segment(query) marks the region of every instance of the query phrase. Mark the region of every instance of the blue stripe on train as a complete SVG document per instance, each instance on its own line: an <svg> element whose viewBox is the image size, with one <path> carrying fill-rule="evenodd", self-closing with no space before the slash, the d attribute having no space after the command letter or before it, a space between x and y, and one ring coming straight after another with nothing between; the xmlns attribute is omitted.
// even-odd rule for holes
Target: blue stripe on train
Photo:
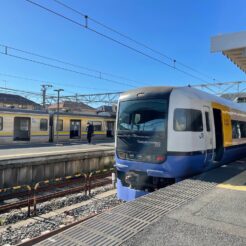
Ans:
<svg viewBox="0 0 246 246"><path fill-rule="evenodd" d="M205 171L219 166L233 161L241 158L246 157L246 146L244 145L240 147L226 148L222 160L219 162L211 162L212 153L208 154L206 162L205 161L205 154L202 154L190 156L168 156L166 161L162 164L154 164L139 162L132 161L122 160L116 157L116 167L118 171L127 172L131 170L143 172L146 172L148 176L164 177L169 178L174 178L178 181L193 175L201 173ZM127 201L132 200L142 195L147 194L147 192L131 189L122 185L121 181L117 178L117 193L119 198Z"/></svg>

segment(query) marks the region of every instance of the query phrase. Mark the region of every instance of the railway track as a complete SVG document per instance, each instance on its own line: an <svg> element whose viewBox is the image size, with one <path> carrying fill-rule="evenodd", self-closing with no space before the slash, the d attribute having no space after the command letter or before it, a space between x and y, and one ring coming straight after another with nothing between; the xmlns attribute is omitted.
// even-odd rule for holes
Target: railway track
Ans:
<svg viewBox="0 0 246 246"><path fill-rule="evenodd" d="M5 217L7 223L1 228L0 226L0 245L32 245L80 223L114 207L123 203L116 198L115 189L112 189L112 184L104 186L92 190L91 197L85 197L83 193L71 195L40 204L37 216L33 216L29 218L25 217L18 217L23 215L23 211L15 210L5 214L9 217ZM70 199L76 197L83 197L86 199L74 200ZM56 206L60 204L63 206Z"/></svg>
<svg viewBox="0 0 246 246"><path fill-rule="evenodd" d="M57 229L52 231L48 231L36 237L29 239L24 240L16 245L19 246L31 246L42 241L66 230L81 223L94 217L98 215L99 214L94 214L85 217L77 221L67 225L61 227Z"/></svg>
<svg viewBox="0 0 246 246"><path fill-rule="evenodd" d="M52 180L48 180L39 182L32 186L25 186L19 187L21 191L17 191L15 186L12 190L8 189L1 190L6 193L0 196L0 213L6 212L12 209L16 209L24 207L28 207L28 217L36 215L37 211L37 204L43 202L56 198L84 191L85 195L90 195L92 189L105 185L113 183L111 174L115 170L112 168L109 169L106 169L92 172L88 174L78 174L74 176L65 177Z"/></svg>

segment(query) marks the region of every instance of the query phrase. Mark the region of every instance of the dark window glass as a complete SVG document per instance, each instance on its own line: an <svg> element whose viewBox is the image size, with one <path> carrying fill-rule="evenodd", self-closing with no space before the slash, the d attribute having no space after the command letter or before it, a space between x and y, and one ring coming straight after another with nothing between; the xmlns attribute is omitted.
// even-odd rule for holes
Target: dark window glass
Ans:
<svg viewBox="0 0 246 246"><path fill-rule="evenodd" d="M0 117L0 131L3 130L3 117Z"/></svg>
<svg viewBox="0 0 246 246"><path fill-rule="evenodd" d="M27 118L24 118L20 119L20 130L23 131L29 131L30 125L30 120Z"/></svg>
<svg viewBox="0 0 246 246"><path fill-rule="evenodd" d="M210 121L209 112L205 112L206 124L206 128L207 132L210 132Z"/></svg>
<svg viewBox="0 0 246 246"><path fill-rule="evenodd" d="M63 131L63 120L59 120L58 123L58 131Z"/></svg>
<svg viewBox="0 0 246 246"><path fill-rule="evenodd" d="M233 139L237 139L241 138L241 135L239 123L238 121L232 120L232 137Z"/></svg>
<svg viewBox="0 0 246 246"><path fill-rule="evenodd" d="M239 121L233 120L232 121L232 138L235 139L246 138L246 122Z"/></svg>
<svg viewBox="0 0 246 246"><path fill-rule="evenodd" d="M242 138L246 138L246 122L240 122L239 125L240 125L241 137Z"/></svg>
<svg viewBox="0 0 246 246"><path fill-rule="evenodd" d="M102 131L102 122L98 121L94 121L92 122L94 129L94 131Z"/></svg>
<svg viewBox="0 0 246 246"><path fill-rule="evenodd" d="M246 97L239 97L237 100L238 103L246 103Z"/></svg>
<svg viewBox="0 0 246 246"><path fill-rule="evenodd" d="M174 114L174 130L177 131L186 131L199 132L203 131L202 113L200 110L190 109L175 109Z"/></svg>
<svg viewBox="0 0 246 246"><path fill-rule="evenodd" d="M167 119L168 102L164 99L151 99L147 100L136 100L121 102L119 111L118 130L129 131L154 132L165 132L166 129Z"/></svg>
<svg viewBox="0 0 246 246"><path fill-rule="evenodd" d="M43 131L47 131L48 129L48 120L46 119L41 119L40 122L40 130Z"/></svg>

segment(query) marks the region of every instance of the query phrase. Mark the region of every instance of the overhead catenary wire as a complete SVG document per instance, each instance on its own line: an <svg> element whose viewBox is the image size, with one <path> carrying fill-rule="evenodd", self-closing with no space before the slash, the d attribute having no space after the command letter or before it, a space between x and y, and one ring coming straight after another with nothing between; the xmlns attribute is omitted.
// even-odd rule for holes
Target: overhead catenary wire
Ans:
<svg viewBox="0 0 246 246"><path fill-rule="evenodd" d="M33 59L9 53L8 51L6 52L6 50L10 49L11 50L12 48L2 44L0 44L0 46L5 47L5 51L5 52L1 51L0 50L0 54L8 56L22 60L38 64L46 66L53 68L62 70L73 73L101 80L116 84L121 85L128 86L133 88L136 87L131 84L118 81L114 80L91 74L79 71L64 67L48 63ZM25 51L21 51L24 53L25 53Z"/></svg>
<svg viewBox="0 0 246 246"><path fill-rule="evenodd" d="M116 75L111 73L109 73L95 69L90 68L76 64L65 61L59 59L46 56L42 55L32 52L17 48L1 44L0 45L0 46L20 52L30 55L38 57L44 59L57 62L62 64L67 65L78 68L83 69L88 71L93 72L98 74L98 76L106 75L112 77L118 78L127 81L129 81L137 83L144 83L139 81L138 81L128 78L124 77L120 75Z"/></svg>
<svg viewBox="0 0 246 246"><path fill-rule="evenodd" d="M115 29L83 13L82 12L75 9L59 0L53 0L53 1L62 6L70 10L75 13L80 15L110 31L115 33L120 36L131 41L132 42L149 50L169 60L175 64L179 64L180 65L209 79L219 81L213 77L190 66L183 63L178 60L167 55L143 43Z"/></svg>
<svg viewBox="0 0 246 246"><path fill-rule="evenodd" d="M118 44L133 51L142 55L148 58L160 63L164 65L188 76L199 80L204 82L208 82L202 78L185 71L175 66L175 64L173 65L168 64L168 63L163 61L160 59L150 55L144 52L122 42L118 40L94 29L89 27L86 21L86 24L83 24L66 16L55 11L40 4L30 0L25 0L25 1L37 6L49 12L66 20L72 23L91 31L92 32ZM88 17L89 16L85 16L86 20Z"/></svg>
<svg viewBox="0 0 246 246"><path fill-rule="evenodd" d="M19 93L24 94L22 93L31 95L36 96L40 96L41 94L37 92L31 91L20 90L7 87L0 87L0 90L6 91L10 91ZM47 95L50 97L56 97L53 95Z"/></svg>
<svg viewBox="0 0 246 246"><path fill-rule="evenodd" d="M0 71L0 76L3 76L18 79L28 81L32 81L36 82L43 83L45 82L54 86L62 86L71 88L71 84L65 83L60 83L54 82L50 80L44 79L37 79L26 77L21 76L17 75L2 73ZM106 89L101 89L93 87L80 86L76 85L76 88L83 89L96 90L100 91L104 91ZM77 92L72 92L67 90L65 91L73 94L77 94ZM115 91L110 91L113 92ZM116 92L118 92L117 90Z"/></svg>
<svg viewBox="0 0 246 246"><path fill-rule="evenodd" d="M108 100L102 97L103 96L107 95L108 96L118 96L122 93L120 92L114 92L110 93L106 93L90 94L86 94L68 95L64 95L60 97L61 99L66 100L72 100L76 98L83 102L88 103L107 103L109 102L109 98ZM21 95L25 97L30 96L31 99L43 96L40 93L32 91L28 91L10 88L8 87L0 87L0 93L4 92L9 94L9 92L17 95ZM56 100L57 96L58 95L48 94L47 94L46 98L49 100ZM112 100L111 98L111 103L115 101L117 99Z"/></svg>

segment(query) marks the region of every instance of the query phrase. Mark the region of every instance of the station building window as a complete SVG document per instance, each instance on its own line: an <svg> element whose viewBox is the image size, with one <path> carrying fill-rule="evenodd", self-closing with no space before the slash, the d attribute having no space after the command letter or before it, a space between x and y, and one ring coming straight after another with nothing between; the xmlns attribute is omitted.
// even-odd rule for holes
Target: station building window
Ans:
<svg viewBox="0 0 246 246"><path fill-rule="evenodd" d="M202 113L200 110L190 109L185 109L179 108L174 110L174 130L177 131L186 131L199 132L203 131Z"/></svg>
<svg viewBox="0 0 246 246"><path fill-rule="evenodd" d="M3 117L0 117L0 131L4 130L3 129Z"/></svg>
<svg viewBox="0 0 246 246"><path fill-rule="evenodd" d="M92 123L94 127L94 131L102 131L102 122L98 121L92 121Z"/></svg>
<svg viewBox="0 0 246 246"><path fill-rule="evenodd" d="M63 131L63 120L59 120L58 123L58 131Z"/></svg>
<svg viewBox="0 0 246 246"><path fill-rule="evenodd" d="M40 119L40 130L43 131L47 131L48 129L48 120L46 119Z"/></svg>

